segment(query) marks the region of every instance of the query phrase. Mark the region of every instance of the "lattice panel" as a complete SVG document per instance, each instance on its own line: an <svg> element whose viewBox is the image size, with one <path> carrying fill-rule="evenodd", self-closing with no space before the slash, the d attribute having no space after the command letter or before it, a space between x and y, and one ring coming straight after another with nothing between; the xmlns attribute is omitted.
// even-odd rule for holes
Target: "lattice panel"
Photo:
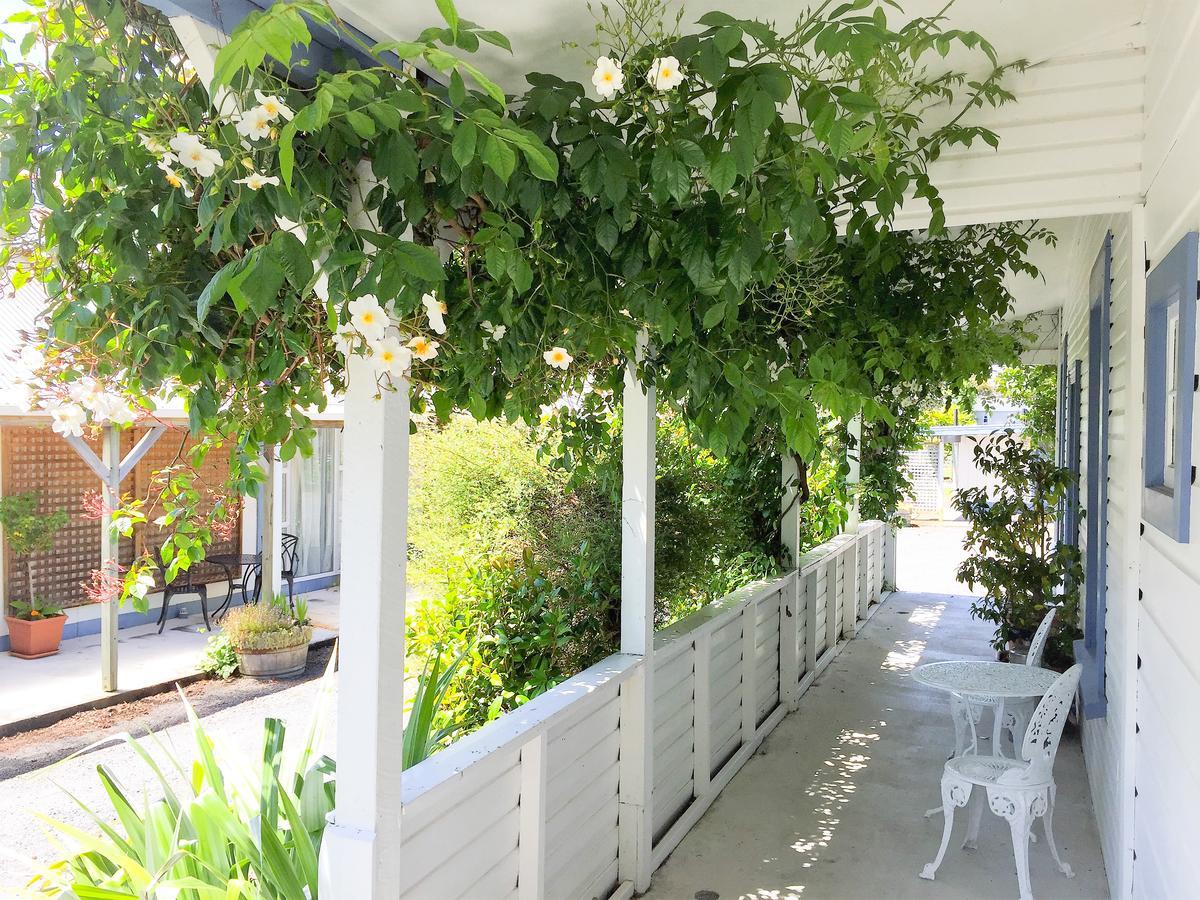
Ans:
<svg viewBox="0 0 1200 900"><path fill-rule="evenodd" d="M77 606L88 603L82 587L99 564L100 550L100 524L83 516L82 499L85 492L100 489L100 481L66 441L47 427L10 426L3 429L3 493L7 495L38 491L41 495L41 512L65 509L70 517L66 526L58 532L53 551L33 556L35 594L65 606ZM16 558L5 544L6 599L28 599L28 593L25 561ZM133 559L132 541L123 539L120 546L120 561L125 565ZM132 447L132 436L126 433L122 438L122 450ZM92 449L100 454L99 440L91 440Z"/></svg>
<svg viewBox="0 0 1200 900"><path fill-rule="evenodd" d="M34 556L34 592L64 606L73 607L88 603L83 587L100 563L100 522L83 517L83 493L100 490L100 481L63 438L42 426L7 426L0 429L3 445L2 491L5 495L38 490L41 495L41 509L45 512L64 508L70 517L68 524L58 533L53 551ZM144 497L149 488L151 473L172 461L179 449L182 431L168 431L121 486L125 493ZM24 600L29 594L24 560L17 560L5 544L5 597ZM228 467L223 455L216 453L204 465L201 476L213 486L223 483ZM198 567L192 581L207 582L223 580L223 572L212 565ZM240 548L240 524L230 539L217 542L209 552L238 552ZM120 563L127 566L134 557L134 540L120 540ZM143 432L142 428L122 433L121 454L127 453ZM156 548L158 529L153 529L147 546ZM99 455L99 439L88 441Z"/></svg>
<svg viewBox="0 0 1200 900"><path fill-rule="evenodd" d="M913 489L912 507L916 510L934 512L940 508L940 497L942 486L938 478L938 456L942 451L941 444L927 444L919 450L906 452L906 470Z"/></svg>

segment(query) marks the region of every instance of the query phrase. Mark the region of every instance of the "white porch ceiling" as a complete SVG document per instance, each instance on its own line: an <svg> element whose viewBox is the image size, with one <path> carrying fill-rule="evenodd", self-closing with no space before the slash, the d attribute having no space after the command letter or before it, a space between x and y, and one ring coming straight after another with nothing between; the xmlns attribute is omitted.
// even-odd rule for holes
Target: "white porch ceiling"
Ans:
<svg viewBox="0 0 1200 900"><path fill-rule="evenodd" d="M1025 58L1033 62L1076 53L1104 37L1141 20L1145 0L959 0L947 13L953 27L977 30L993 43L1002 59ZM585 48L594 39L594 20L584 0L457 0L460 15L506 34L513 44L513 56L488 46L475 55L509 92L525 88L523 76L528 71L546 72L586 84L590 76L586 49L564 48L564 42L574 42ZM423 28L441 22L434 0L398 3L393 0L336 0L334 7L364 33L383 39L409 39ZM691 1L671 5L672 10L682 5L684 27L716 7L738 16L788 24L813 3L794 0L734 0L722 4L717 0ZM944 0L901 0L907 16L932 15L945 5Z"/></svg>

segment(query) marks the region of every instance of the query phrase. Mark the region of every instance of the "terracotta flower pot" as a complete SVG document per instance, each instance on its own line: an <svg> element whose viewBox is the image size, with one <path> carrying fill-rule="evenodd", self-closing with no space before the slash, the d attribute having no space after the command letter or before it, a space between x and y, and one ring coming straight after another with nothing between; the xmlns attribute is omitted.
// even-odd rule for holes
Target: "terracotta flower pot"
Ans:
<svg viewBox="0 0 1200 900"><path fill-rule="evenodd" d="M68 617L63 614L27 620L11 616L5 617L9 632L11 655L23 659L34 659L54 655L59 651L64 626Z"/></svg>

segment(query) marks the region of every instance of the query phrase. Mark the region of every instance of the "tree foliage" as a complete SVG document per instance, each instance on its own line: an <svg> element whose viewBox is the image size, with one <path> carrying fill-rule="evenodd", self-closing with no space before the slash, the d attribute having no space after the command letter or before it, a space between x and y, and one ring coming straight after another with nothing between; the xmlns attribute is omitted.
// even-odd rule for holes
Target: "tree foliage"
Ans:
<svg viewBox="0 0 1200 900"><path fill-rule="evenodd" d="M1010 100L994 49L977 33L950 28L942 16L892 20L875 0L819 4L783 29L713 11L685 32L664 20L657 0L630 4L623 18L602 20L597 40L622 73L622 88L594 100L579 83L532 72L525 93L509 97L467 58L484 42L507 49L507 39L460 17L449 0L438 3L446 22L409 40L367 45L317 0L289 0L248 16L218 53L211 85L197 76L165 18L128 0L33 1L22 58L0 57L0 224L28 252L31 228L39 238L14 275L46 280L52 296L45 370L54 379L93 377L142 397L166 390L186 398L193 428L230 448L235 489L248 490L261 475L254 462L264 444L279 444L283 458L307 451L313 432L307 412L346 387L347 354L367 356L382 390L404 375L413 381L417 410L537 421L548 405L597 429L605 427L640 332L650 337L640 373L686 416L707 448L721 455L752 447L768 433L806 460L819 457L822 415L887 422L894 417L881 392L978 375L1014 349L1013 335L996 323L1012 309L1004 276L1034 270L1024 257L1031 241L1048 239L1037 227L976 226L948 231L929 166L945 149L997 138L963 120L969 110ZM299 67L315 22L355 47L336 72ZM927 234L896 232L890 225L897 208L914 196L933 210ZM957 46L987 73L978 79L945 67L944 57Z"/></svg>
<svg viewBox="0 0 1200 900"><path fill-rule="evenodd" d="M1026 408L1019 416L1025 427L1023 434L1036 447L1052 455L1055 444L1058 387L1056 367L1051 365L1009 365L1000 370L996 378L996 386L999 394L1014 404Z"/></svg>

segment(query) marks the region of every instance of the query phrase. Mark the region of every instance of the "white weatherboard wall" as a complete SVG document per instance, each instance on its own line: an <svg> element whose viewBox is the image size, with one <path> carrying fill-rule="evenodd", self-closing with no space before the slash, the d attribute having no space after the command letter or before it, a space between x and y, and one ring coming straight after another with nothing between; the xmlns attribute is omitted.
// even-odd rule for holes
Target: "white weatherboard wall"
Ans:
<svg viewBox="0 0 1200 900"><path fill-rule="evenodd" d="M1107 539L1106 690L1108 703L1105 717L1086 721L1083 736L1093 803L1100 830L1107 872L1114 897L1125 895L1132 866L1131 829L1133 802L1132 778L1134 681L1136 665L1138 530L1140 522L1141 419L1143 273L1141 211L1133 213L1090 218L1077 234L1070 255L1072 282L1062 320L1069 369L1077 359L1082 362L1081 483L1085 485L1092 473L1088 473L1089 277L1107 231L1112 231L1111 303L1109 400ZM1080 549L1086 554L1086 518L1080 528ZM1081 502L1086 502L1086 490L1081 490Z"/></svg>
<svg viewBox="0 0 1200 900"><path fill-rule="evenodd" d="M1137 795L1134 817L1134 845L1137 855L1133 870L1133 896L1151 898L1195 896L1200 879L1200 856L1195 853L1195 838L1200 832L1200 708L1200 657L1194 637L1200 632L1200 508L1194 488L1191 512L1192 541L1180 545L1147 524L1140 542L1140 599L1137 635L1138 655L1134 779ZM1148 54L1143 188L1146 199L1146 248L1152 267L1186 232L1200 228L1200 53L1200 5L1192 0L1152 0L1147 11Z"/></svg>
<svg viewBox="0 0 1200 900"><path fill-rule="evenodd" d="M617 653L405 772L402 786L401 899L518 898L524 900L629 897L632 886L618 870L621 798L622 692L638 689L641 667L653 664L652 788L650 805L653 834L650 867L656 868L691 829L721 791L880 601L889 558L894 552L894 534L880 522L868 523L803 555L800 570L743 589L710 604L655 636L653 657ZM819 625L824 652L815 652L814 629Z"/></svg>

